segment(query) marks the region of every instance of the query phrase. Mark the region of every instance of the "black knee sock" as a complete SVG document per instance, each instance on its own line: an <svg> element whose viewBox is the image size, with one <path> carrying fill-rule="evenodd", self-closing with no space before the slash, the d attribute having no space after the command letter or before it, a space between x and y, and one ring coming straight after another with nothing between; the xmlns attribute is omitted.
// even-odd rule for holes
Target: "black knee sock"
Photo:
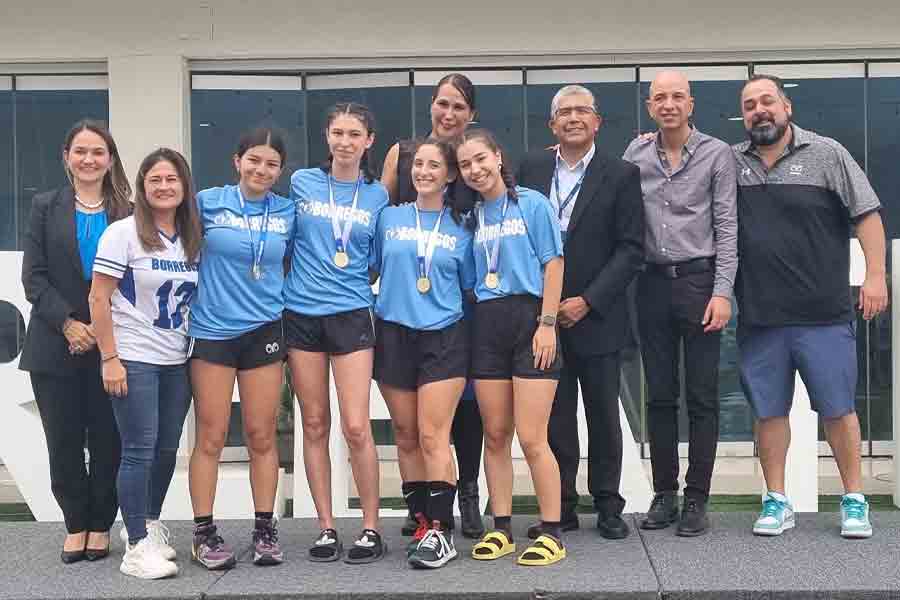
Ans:
<svg viewBox="0 0 900 600"><path fill-rule="evenodd" d="M511 521L511 516L496 516L496 514L493 518L494 525L494 529L499 530L504 532L510 540L512 540Z"/></svg>
<svg viewBox="0 0 900 600"><path fill-rule="evenodd" d="M274 513L272 512L264 512L256 511L255 514L255 518L257 519L268 520L272 520L273 518Z"/></svg>
<svg viewBox="0 0 900 600"><path fill-rule="evenodd" d="M402 490L409 512L414 516L420 513L427 516L427 503L429 484L427 481L412 481L402 483Z"/></svg>
<svg viewBox="0 0 900 600"><path fill-rule="evenodd" d="M473 394L470 398L465 392L457 407L452 424L451 433L457 458L459 472L458 477L461 482L477 481L479 474L483 441L483 426L478 406ZM466 392L471 388L467 387Z"/></svg>
<svg viewBox="0 0 900 600"><path fill-rule="evenodd" d="M549 521L541 520L541 527L542 533L548 534L552 536L557 539L560 539L561 535L561 525L560 521Z"/></svg>
<svg viewBox="0 0 900 600"><path fill-rule="evenodd" d="M213 524L213 516L211 513L210 515L200 516L194 517L195 527L207 526Z"/></svg>
<svg viewBox="0 0 900 600"><path fill-rule="evenodd" d="M443 530L452 530L453 516L452 511L456 493L456 486L447 482L441 481L431 481L429 484L429 489L426 514L431 521L439 521Z"/></svg>

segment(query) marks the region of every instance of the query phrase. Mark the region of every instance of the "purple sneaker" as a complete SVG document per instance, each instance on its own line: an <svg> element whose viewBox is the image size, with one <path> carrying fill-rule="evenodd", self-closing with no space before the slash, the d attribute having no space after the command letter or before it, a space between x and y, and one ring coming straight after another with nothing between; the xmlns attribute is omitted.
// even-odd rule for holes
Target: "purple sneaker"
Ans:
<svg viewBox="0 0 900 600"><path fill-rule="evenodd" d="M195 526L192 547L192 559L209 570L225 570L233 568L236 564L235 554L224 542L221 536L217 535L217 527L213 524Z"/></svg>
<svg viewBox="0 0 900 600"><path fill-rule="evenodd" d="M254 551L253 563L260 566L277 565L283 563L284 557L278 543L278 535L274 519L258 519L255 520L255 526L252 536Z"/></svg>

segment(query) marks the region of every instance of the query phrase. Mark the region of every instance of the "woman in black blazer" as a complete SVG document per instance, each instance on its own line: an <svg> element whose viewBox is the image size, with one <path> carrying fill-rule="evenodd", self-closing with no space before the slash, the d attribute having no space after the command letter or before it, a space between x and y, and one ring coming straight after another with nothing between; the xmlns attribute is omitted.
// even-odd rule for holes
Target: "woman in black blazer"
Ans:
<svg viewBox="0 0 900 600"><path fill-rule="evenodd" d="M64 168L71 185L33 197L29 227L24 237L22 282L32 309L19 366L29 374L47 440L52 490L63 513L68 534L60 557L64 563L103 558L109 553L109 529L117 513L116 478L120 457L120 443L108 396L102 385L100 358L90 320L88 297L97 242L107 224L129 215L131 209L129 200L131 193L114 140L103 123L86 119L75 124L66 136L63 148ZM90 469L86 471L83 450L86 441L90 456Z"/></svg>

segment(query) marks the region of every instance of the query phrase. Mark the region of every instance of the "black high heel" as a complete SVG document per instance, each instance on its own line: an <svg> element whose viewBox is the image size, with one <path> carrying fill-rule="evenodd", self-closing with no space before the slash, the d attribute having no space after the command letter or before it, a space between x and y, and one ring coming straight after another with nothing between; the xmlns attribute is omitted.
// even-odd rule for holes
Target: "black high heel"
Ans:
<svg viewBox="0 0 900 600"><path fill-rule="evenodd" d="M86 554L87 534L85 537L85 547L81 549L72 551L67 551L63 549L60 554L61 561L65 564L70 564L82 561L86 558Z"/></svg>
<svg viewBox="0 0 900 600"><path fill-rule="evenodd" d="M87 548L87 540L84 552L84 558L89 561L93 562L94 561L100 560L108 556L110 552L110 538L108 532L106 532L107 538L107 543L105 548L99 549L95 549ZM90 533L102 534L105 532L89 532L87 537L90 538Z"/></svg>

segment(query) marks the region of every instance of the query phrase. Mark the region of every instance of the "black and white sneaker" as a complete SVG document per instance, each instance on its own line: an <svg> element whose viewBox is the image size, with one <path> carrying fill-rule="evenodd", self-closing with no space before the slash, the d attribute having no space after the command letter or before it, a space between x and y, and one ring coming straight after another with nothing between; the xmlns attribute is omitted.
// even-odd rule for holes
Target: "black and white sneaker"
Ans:
<svg viewBox="0 0 900 600"><path fill-rule="evenodd" d="M439 568L457 557L453 536L451 532L441 531L436 521L433 528L429 530L408 559L409 564L417 568Z"/></svg>

